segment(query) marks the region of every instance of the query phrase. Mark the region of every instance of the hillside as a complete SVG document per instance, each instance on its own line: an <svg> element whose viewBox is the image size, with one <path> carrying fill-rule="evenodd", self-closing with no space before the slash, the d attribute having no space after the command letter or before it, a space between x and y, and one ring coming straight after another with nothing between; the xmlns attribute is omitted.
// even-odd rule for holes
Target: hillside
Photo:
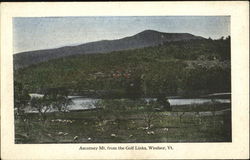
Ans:
<svg viewBox="0 0 250 160"><path fill-rule="evenodd" d="M25 52L19 53L14 55L13 60L14 58L14 68L16 69L25 67L42 62L49 61L47 60L55 59L68 56L86 54L101 53L105 53L115 51L134 49L146 47L154 46L168 42L180 41L184 41L198 39L204 39L203 37L195 36L191 34L185 33L166 33L150 30L146 30L144 31L132 36L120 39L114 40L105 40L93 42L88 43L75 46L69 46L53 49L41 50Z"/></svg>
<svg viewBox="0 0 250 160"><path fill-rule="evenodd" d="M230 43L230 37L226 39L214 40L201 39L186 41L179 41L165 42L159 45L150 47L146 47L139 49L133 49L122 51L116 51L103 54L92 54L76 55L52 60L37 64L26 68L15 70L14 80L22 84L30 92L43 92L50 88L66 88L70 90L71 94L82 95L88 97L154 97L161 94L168 95L173 95L192 96L218 92L231 92ZM149 35L144 32L143 34ZM136 36L141 37L141 35Z"/></svg>

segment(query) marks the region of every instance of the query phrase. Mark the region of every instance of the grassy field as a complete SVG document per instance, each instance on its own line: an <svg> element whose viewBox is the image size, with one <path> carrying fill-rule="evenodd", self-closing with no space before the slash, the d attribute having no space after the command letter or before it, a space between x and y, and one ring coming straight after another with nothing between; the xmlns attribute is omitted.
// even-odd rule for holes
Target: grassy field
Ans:
<svg viewBox="0 0 250 160"><path fill-rule="evenodd" d="M164 111L146 110L144 107L139 107L126 110L111 110L102 109L82 111L73 111L66 113L47 113L45 121L36 113L31 113L16 117L15 124L15 143L134 143L167 142L231 142L231 110L229 104L217 104L190 105L173 107L172 112Z"/></svg>

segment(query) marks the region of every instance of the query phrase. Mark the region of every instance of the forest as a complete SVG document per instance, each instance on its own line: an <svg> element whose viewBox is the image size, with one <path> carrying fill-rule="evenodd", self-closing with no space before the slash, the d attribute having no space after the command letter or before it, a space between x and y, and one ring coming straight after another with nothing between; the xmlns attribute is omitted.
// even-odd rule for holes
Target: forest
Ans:
<svg viewBox="0 0 250 160"><path fill-rule="evenodd" d="M14 77L15 83L21 84L26 91L30 93L44 93L52 89L66 89L72 95L79 95L87 97L113 98L130 97L156 97L160 95L171 96L193 97L200 95L218 92L230 92L231 83L230 48L230 37L222 38L215 40L209 39L169 42L156 46L122 51L118 51L101 54L93 54L77 55L61 58L40 63L24 68L14 70Z"/></svg>

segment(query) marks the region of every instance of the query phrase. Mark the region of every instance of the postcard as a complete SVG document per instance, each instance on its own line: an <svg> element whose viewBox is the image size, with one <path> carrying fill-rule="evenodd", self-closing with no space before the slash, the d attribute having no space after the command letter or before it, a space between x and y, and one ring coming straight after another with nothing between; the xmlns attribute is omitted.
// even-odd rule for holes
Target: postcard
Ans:
<svg viewBox="0 0 250 160"><path fill-rule="evenodd" d="M2 3L1 8L1 155L3 159L186 159L226 159L249 158L249 29L249 11L248 2L84 2L78 3L44 2L42 3Z"/></svg>

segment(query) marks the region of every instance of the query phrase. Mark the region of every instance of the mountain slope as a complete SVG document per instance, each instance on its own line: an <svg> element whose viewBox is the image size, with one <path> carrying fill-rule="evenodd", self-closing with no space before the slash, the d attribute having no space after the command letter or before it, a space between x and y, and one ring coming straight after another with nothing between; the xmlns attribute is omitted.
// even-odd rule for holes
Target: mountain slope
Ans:
<svg viewBox="0 0 250 160"><path fill-rule="evenodd" d="M137 94L145 94L149 97L154 97L163 92L164 94L173 95L193 96L198 95L204 95L209 93L230 92L231 83L230 54L230 38L222 40L205 40L183 41L170 42L165 44L152 47L111 52L103 54L88 54L72 56L65 58L59 58L20 69L14 71L14 80L19 83L22 83L30 93L41 93L45 90L51 88L66 88L74 95L85 95L86 97L99 96L103 95L111 98L128 97Z"/></svg>
<svg viewBox="0 0 250 160"><path fill-rule="evenodd" d="M179 41L184 41L196 39L204 39L203 37L195 36L191 34L185 33L166 33L150 30L146 30L133 36L115 40L105 40L87 43L81 45L75 46L68 46L54 49L42 50L32 51L19 53L14 55L14 67L15 69L29 66L35 64L53 59L59 58L67 56L83 54L100 53L104 53L108 52L125 50L145 47L154 46L168 42Z"/></svg>

